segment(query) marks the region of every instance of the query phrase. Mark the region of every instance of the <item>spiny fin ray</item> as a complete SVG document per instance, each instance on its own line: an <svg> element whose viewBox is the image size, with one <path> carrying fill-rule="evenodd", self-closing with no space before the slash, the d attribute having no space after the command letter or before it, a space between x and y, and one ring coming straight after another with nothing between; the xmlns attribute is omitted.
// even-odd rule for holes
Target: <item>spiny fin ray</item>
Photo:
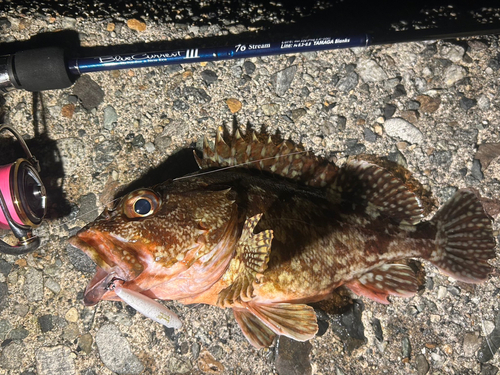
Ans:
<svg viewBox="0 0 500 375"><path fill-rule="evenodd" d="M398 224L413 225L421 221L423 210L421 203L414 193L409 190L402 182L382 167L363 161L349 161L344 167L340 169L332 185L328 188L329 198L332 202L340 204L349 204L363 208L368 215L375 219L382 215L389 218Z"/></svg>
<svg viewBox="0 0 500 375"><path fill-rule="evenodd" d="M203 169L217 167L237 166L252 169L257 169L285 177L313 187L323 187L329 185L334 179L338 171L338 167L324 159L304 150L290 141L284 141L277 144L269 137L250 131L243 136L238 129L230 139L224 141L222 127L219 127L214 146L211 146L205 137L203 144L203 159L196 158L199 167Z"/></svg>

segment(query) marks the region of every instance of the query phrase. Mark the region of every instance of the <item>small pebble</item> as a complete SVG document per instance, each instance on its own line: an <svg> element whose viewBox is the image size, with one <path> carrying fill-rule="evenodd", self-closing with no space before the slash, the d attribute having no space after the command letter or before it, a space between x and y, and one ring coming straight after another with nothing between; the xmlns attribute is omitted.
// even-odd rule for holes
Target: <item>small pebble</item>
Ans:
<svg viewBox="0 0 500 375"><path fill-rule="evenodd" d="M291 111L291 116L292 120L296 121L297 120L304 116L307 112L304 108L298 108Z"/></svg>
<svg viewBox="0 0 500 375"><path fill-rule="evenodd" d="M498 57L490 59L489 64L488 62L488 67L494 71L496 71L500 70L500 57L496 56Z"/></svg>
<svg viewBox="0 0 500 375"><path fill-rule="evenodd" d="M87 75L81 75L77 80L73 88L73 93L79 98L82 103L83 107L89 110L98 107L99 104L101 104L104 98L104 92L98 84L94 81Z"/></svg>
<svg viewBox="0 0 500 375"><path fill-rule="evenodd" d="M61 115L64 117L71 119L73 116L75 109L75 105L73 104L66 104L68 105L64 105L61 110Z"/></svg>
<svg viewBox="0 0 500 375"><path fill-rule="evenodd" d="M207 69L207 70L202 71L201 74L202 79L205 81L207 85L209 85L217 81L218 77L218 76L214 71L210 70Z"/></svg>
<svg viewBox="0 0 500 375"><path fill-rule="evenodd" d="M420 111L424 112L425 113L433 113L439 109L441 102L441 100L439 96L435 98L427 95L418 95L416 99L420 104Z"/></svg>
<svg viewBox="0 0 500 375"><path fill-rule="evenodd" d="M381 325L380 320L376 318L373 318L372 321L372 325L375 337L379 342L383 342L384 341L382 328Z"/></svg>
<svg viewBox="0 0 500 375"><path fill-rule="evenodd" d="M2 341L5 339L12 328L12 326L8 319L3 319L1 320L0 321L0 341Z"/></svg>
<svg viewBox="0 0 500 375"><path fill-rule="evenodd" d="M52 315L51 314L48 314L38 317L38 322L40 326L42 333L44 333L48 332L52 330L54 326L53 325Z"/></svg>
<svg viewBox="0 0 500 375"><path fill-rule="evenodd" d="M392 118L385 121L384 126L385 132L390 136L394 138L399 138L412 144L418 144L423 142L424 137L421 131L416 127L412 124L405 120L401 118Z"/></svg>
<svg viewBox="0 0 500 375"><path fill-rule="evenodd" d="M194 342L191 346L191 352L194 360L196 360L198 358L200 351L200 345L198 343Z"/></svg>
<svg viewBox="0 0 500 375"><path fill-rule="evenodd" d="M130 19L128 20L127 21L127 26L131 29L140 32L142 32L146 30L146 23L136 19Z"/></svg>
<svg viewBox="0 0 500 375"><path fill-rule="evenodd" d="M384 115L385 119L388 119L392 117L396 111L397 107L394 105L390 104L386 104L384 108Z"/></svg>
<svg viewBox="0 0 500 375"><path fill-rule="evenodd" d="M178 100L174 100L173 104L173 108L176 110L181 111L186 111L191 107L185 101L181 99L176 99Z"/></svg>
<svg viewBox="0 0 500 375"><path fill-rule="evenodd" d="M364 304L359 300L354 300L352 305L349 306L341 313L331 315L331 327L333 332L340 338L344 345L344 349L347 354L351 353L356 349L362 346L366 342L366 338L364 334L364 326L362 320L362 313L364 309Z"/></svg>
<svg viewBox="0 0 500 375"><path fill-rule="evenodd" d="M81 335L78 340L78 348L87 354L90 354L92 351L93 338L91 334L87 333L82 335Z"/></svg>
<svg viewBox="0 0 500 375"><path fill-rule="evenodd" d="M312 375L312 367L310 361L310 355L312 346L308 341L304 342L299 342L291 339L285 336L279 336L279 341L276 347L276 356L275 363L276 369L279 375Z"/></svg>
<svg viewBox="0 0 500 375"><path fill-rule="evenodd" d="M421 104L418 100L410 100L407 105L408 110L418 110L420 108Z"/></svg>
<svg viewBox="0 0 500 375"><path fill-rule="evenodd" d="M261 106L263 113L267 116L272 116L278 113L280 107L279 105L274 103L269 103L271 104L265 104Z"/></svg>
<svg viewBox="0 0 500 375"><path fill-rule="evenodd" d="M143 147L145 143L145 140L143 135L141 134L137 134L139 135L134 136L133 141L132 139L131 144L135 147Z"/></svg>
<svg viewBox="0 0 500 375"><path fill-rule="evenodd" d="M465 77L466 73L466 69L461 66L453 64L454 65L451 65L445 70L443 78L444 81L447 86L451 86Z"/></svg>
<svg viewBox="0 0 500 375"><path fill-rule="evenodd" d="M482 339L477 335L474 333L465 333L462 346L463 346L464 356L467 357L472 357L479 348L481 344Z"/></svg>
<svg viewBox="0 0 500 375"><path fill-rule="evenodd" d="M405 89L403 85L399 84L395 87L393 94L391 96L392 100L393 99L403 96L406 96L407 94Z"/></svg>
<svg viewBox="0 0 500 375"><path fill-rule="evenodd" d="M403 360L409 360L411 356L411 350L412 350L409 338L408 337L404 337L402 341L402 354Z"/></svg>
<svg viewBox="0 0 500 375"><path fill-rule="evenodd" d="M29 307L26 305L22 304L18 304L14 306L14 313L19 316L24 317L29 311Z"/></svg>
<svg viewBox="0 0 500 375"><path fill-rule="evenodd" d="M0 28L4 28L7 29L11 27L11 22L5 17L1 17L0 20Z"/></svg>
<svg viewBox="0 0 500 375"><path fill-rule="evenodd" d="M145 150L149 153L150 153L154 152L156 148L155 149L155 145L151 142L146 142L144 145Z"/></svg>
<svg viewBox="0 0 500 375"><path fill-rule="evenodd" d="M295 75L297 68L296 64L291 66L272 75L271 80L275 88L275 91L278 96L283 96L287 92L290 87Z"/></svg>
<svg viewBox="0 0 500 375"><path fill-rule="evenodd" d="M429 59L433 57L437 52L437 47L435 43L434 44L430 44L426 46L424 50L420 52L420 55L425 59Z"/></svg>
<svg viewBox="0 0 500 375"><path fill-rule="evenodd" d="M0 368L9 369L19 369L22 365L26 357L26 350L24 344L18 341L11 341L8 345L4 347L0 355Z"/></svg>
<svg viewBox="0 0 500 375"><path fill-rule="evenodd" d="M420 375L426 375L428 372L430 367L428 362L423 354L420 354L415 357L416 362L416 366L417 374Z"/></svg>
<svg viewBox="0 0 500 375"><path fill-rule="evenodd" d="M364 139L368 142L376 142L377 138L377 134L376 134L369 128L365 128L364 131Z"/></svg>
<svg viewBox="0 0 500 375"><path fill-rule="evenodd" d="M29 331L23 327L19 327L14 329L9 332L8 337L9 338L13 340L21 341L25 339L29 334Z"/></svg>
<svg viewBox="0 0 500 375"><path fill-rule="evenodd" d="M365 153L366 149L366 146L360 143L359 144L357 139L347 139L346 142L346 146L345 153L348 155L357 155Z"/></svg>
<svg viewBox="0 0 500 375"><path fill-rule="evenodd" d="M406 120L411 123L415 123L418 122L419 118L419 114L417 111L411 110L405 110L407 111L402 111L400 114L401 118L405 119Z"/></svg>
<svg viewBox="0 0 500 375"><path fill-rule="evenodd" d="M30 302L41 301L43 298L43 276L42 272L36 269L30 267L26 275L26 281L24 284L23 290L26 297Z"/></svg>
<svg viewBox="0 0 500 375"><path fill-rule="evenodd" d="M490 364L482 364L481 367L481 371L479 375L497 375L499 371L500 370L496 367Z"/></svg>
<svg viewBox="0 0 500 375"><path fill-rule="evenodd" d="M90 222L94 220L98 217L99 213L97 206L97 196L93 193L88 193L88 194L81 196L79 200L79 210L77 216L77 218L85 222Z"/></svg>
<svg viewBox="0 0 500 375"><path fill-rule="evenodd" d="M443 57L450 60L455 63L461 61L464 56L465 52L465 49L461 46L453 44L443 44L440 52L442 57Z"/></svg>
<svg viewBox="0 0 500 375"><path fill-rule="evenodd" d="M490 107L490 102L489 98L484 95L481 95L477 101L478 107L482 110L488 110Z"/></svg>
<svg viewBox="0 0 500 375"><path fill-rule="evenodd" d="M338 87L339 91L347 93L353 89L357 86L359 80L358 76L359 75L354 72L349 72L345 77L341 78L337 84L337 89Z"/></svg>
<svg viewBox="0 0 500 375"><path fill-rule="evenodd" d="M193 368L191 361L183 359L178 358L174 356L171 356L167 364L168 374L189 374ZM216 365L212 364L212 366L208 366L204 369L206 369L208 373L220 373L219 369ZM217 369L215 371L212 369ZM223 366L222 369L223 371Z"/></svg>
<svg viewBox="0 0 500 375"><path fill-rule="evenodd" d="M481 164L479 160L478 159L474 159L473 162L471 169L471 175L476 179L479 181L483 180L484 179L484 175L481 169Z"/></svg>
<svg viewBox="0 0 500 375"><path fill-rule="evenodd" d="M113 324L103 324L97 333L95 338L100 358L104 364L109 370L122 374L139 375L144 369L144 367L140 360L132 353L130 346L126 338L123 336L118 327Z"/></svg>
<svg viewBox="0 0 500 375"><path fill-rule="evenodd" d="M77 310L74 306L67 311L65 315L65 319L69 322L73 322L73 323L78 321L79 315Z"/></svg>
<svg viewBox="0 0 500 375"><path fill-rule="evenodd" d="M226 100L226 103L229 109L233 114L236 113L241 110L242 106L242 103L238 100L234 98L230 98Z"/></svg>
<svg viewBox="0 0 500 375"><path fill-rule="evenodd" d="M248 60L244 62L243 67L245 70L246 74L251 75L253 74L256 69L256 67L254 63Z"/></svg>
<svg viewBox="0 0 500 375"><path fill-rule="evenodd" d="M205 350L201 352L197 362L199 369L205 373L221 373L225 370L223 364L216 360L208 351Z"/></svg>
<svg viewBox="0 0 500 375"><path fill-rule="evenodd" d="M488 48L487 44L479 40L470 40L466 43L471 47L472 50L477 51L482 51Z"/></svg>
<svg viewBox="0 0 500 375"><path fill-rule="evenodd" d="M36 358L37 374L40 375L72 375L76 374L76 369L74 359L71 355L71 351L67 346L58 345L60 346L48 347L43 347L37 350L35 358Z"/></svg>
<svg viewBox="0 0 500 375"><path fill-rule="evenodd" d="M68 244L66 248L66 252L71 263L75 268L81 272L91 274L95 273L95 264L85 253L69 244ZM91 212L87 211L87 215Z"/></svg>
<svg viewBox="0 0 500 375"><path fill-rule="evenodd" d="M104 110L103 126L106 130L110 130L114 128L118 120L118 116L115 109L112 106L108 105Z"/></svg>
<svg viewBox="0 0 500 375"><path fill-rule="evenodd" d="M381 81L387 79L387 74L375 61L371 60L364 60L359 62L357 66L357 70L361 79L365 82L376 82Z"/></svg>
<svg viewBox="0 0 500 375"><path fill-rule="evenodd" d="M475 99L467 98L463 96L460 100L459 102L460 106L463 110L467 111L477 105L477 100Z"/></svg>
<svg viewBox="0 0 500 375"><path fill-rule="evenodd" d="M451 164L453 159L453 154L448 150L440 150L442 151L437 151L433 153L430 157L430 159L433 164L440 165L444 165L446 166Z"/></svg>
<svg viewBox="0 0 500 375"><path fill-rule="evenodd" d="M453 347L449 344L445 344L447 345L444 345L442 349L443 349L443 351L446 355L451 356L453 353Z"/></svg>

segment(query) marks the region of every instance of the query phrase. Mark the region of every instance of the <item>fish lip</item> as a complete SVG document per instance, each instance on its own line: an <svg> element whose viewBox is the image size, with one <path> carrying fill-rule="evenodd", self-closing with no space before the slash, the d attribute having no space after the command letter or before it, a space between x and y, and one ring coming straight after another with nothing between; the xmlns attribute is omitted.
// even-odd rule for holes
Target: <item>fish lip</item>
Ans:
<svg viewBox="0 0 500 375"><path fill-rule="evenodd" d="M85 289L83 301L85 306L92 306L98 303L108 292L113 293L109 288L111 282L115 275L114 271L109 273L97 266L95 275Z"/></svg>
<svg viewBox="0 0 500 375"><path fill-rule="evenodd" d="M112 267L104 261L105 260L100 256L100 252L98 248L94 246L87 240L83 238L83 233L87 234L87 230L79 232L68 240L69 244L80 250L84 253L98 266L104 269L108 270Z"/></svg>
<svg viewBox="0 0 500 375"><path fill-rule="evenodd" d="M113 276L123 280L126 276L118 266L108 264L101 254L109 250L113 246L117 245L112 242L103 241L99 247L92 245L92 241L97 235L94 231L86 229L79 232L68 241L71 245L85 253L89 258L93 260L96 265L96 271L92 279L87 286L84 293L84 297L83 301L86 306L93 306L103 299L110 300L119 300L113 291L108 288Z"/></svg>

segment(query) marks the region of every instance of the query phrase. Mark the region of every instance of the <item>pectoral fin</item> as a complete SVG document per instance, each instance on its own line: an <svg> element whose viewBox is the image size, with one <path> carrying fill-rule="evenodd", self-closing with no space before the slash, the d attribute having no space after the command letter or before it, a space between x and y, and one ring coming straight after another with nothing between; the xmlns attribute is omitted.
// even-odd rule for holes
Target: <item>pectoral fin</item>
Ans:
<svg viewBox="0 0 500 375"><path fill-rule="evenodd" d="M229 281L230 285L219 293L217 305L223 307L232 305L234 301L249 301L253 296L253 282L259 278L267 267L273 234L273 230L266 230L256 234L253 231L263 214L259 214L249 218L245 221L242 233L237 245L235 257L231 260L228 271L223 277Z"/></svg>
<svg viewBox="0 0 500 375"><path fill-rule="evenodd" d="M284 335L298 341L306 341L314 337L318 329L316 315L313 308L304 304L277 303L271 304L266 304L248 303L248 310L252 313L263 323L275 333L279 335Z"/></svg>
<svg viewBox="0 0 500 375"><path fill-rule="evenodd" d="M417 292L417 280L415 275L411 268L405 265L397 264L386 264L367 272L358 279L353 280L344 284L355 293L366 297L383 304L388 304L387 296L391 295L403 297L411 297Z"/></svg>
<svg viewBox="0 0 500 375"><path fill-rule="evenodd" d="M233 313L235 318L243 333L247 339L254 347L258 348L269 347L273 342L276 334L263 323L256 317L251 313L245 310L239 309L233 309Z"/></svg>

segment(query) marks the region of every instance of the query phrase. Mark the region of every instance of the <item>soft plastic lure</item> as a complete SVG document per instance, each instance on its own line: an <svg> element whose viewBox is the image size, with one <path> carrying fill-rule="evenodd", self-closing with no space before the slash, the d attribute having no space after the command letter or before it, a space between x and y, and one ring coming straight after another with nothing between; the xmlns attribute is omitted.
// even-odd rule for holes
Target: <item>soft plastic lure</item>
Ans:
<svg viewBox="0 0 500 375"><path fill-rule="evenodd" d="M167 327L172 328L179 329L182 327L182 323L176 314L171 311L163 305L156 301L136 291L122 287L123 281L118 279L114 279L108 288L114 290L117 296L126 303L145 316Z"/></svg>

